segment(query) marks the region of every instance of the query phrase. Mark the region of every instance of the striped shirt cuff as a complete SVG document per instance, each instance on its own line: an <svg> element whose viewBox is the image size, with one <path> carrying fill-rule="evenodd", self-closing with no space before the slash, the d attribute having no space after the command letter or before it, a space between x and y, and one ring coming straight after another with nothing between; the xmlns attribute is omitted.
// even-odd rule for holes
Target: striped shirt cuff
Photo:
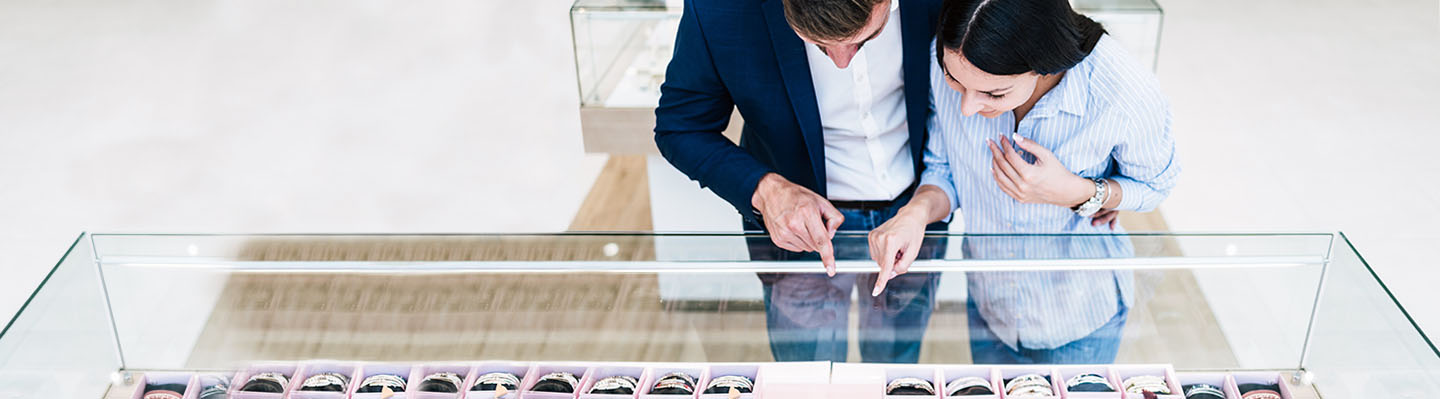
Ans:
<svg viewBox="0 0 1440 399"><path fill-rule="evenodd" d="M1114 176L1109 178L1121 187L1122 200L1115 209L1119 210L1139 212L1148 212L1152 210L1156 207L1156 201L1151 201L1155 195L1155 191L1145 184L1130 178L1122 176Z"/></svg>
<svg viewBox="0 0 1440 399"><path fill-rule="evenodd" d="M958 196L953 181L947 173L934 173L932 169L927 168L920 181L920 186L931 185L941 189L945 194L949 203L950 211L941 221L949 224L954 214L954 210L958 208Z"/></svg>

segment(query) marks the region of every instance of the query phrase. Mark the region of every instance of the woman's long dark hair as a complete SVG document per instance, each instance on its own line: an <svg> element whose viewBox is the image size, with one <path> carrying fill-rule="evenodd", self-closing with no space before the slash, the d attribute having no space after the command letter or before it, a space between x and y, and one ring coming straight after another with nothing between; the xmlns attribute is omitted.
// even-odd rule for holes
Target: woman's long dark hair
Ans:
<svg viewBox="0 0 1440 399"><path fill-rule="evenodd" d="M960 51L967 61L986 73L997 75L1014 75L1033 71L1042 74L1054 74L1067 70L1080 62L1091 52L1105 30L1099 23L1074 11L1067 0L944 0L938 20L937 37L937 58L943 68L945 50Z"/></svg>

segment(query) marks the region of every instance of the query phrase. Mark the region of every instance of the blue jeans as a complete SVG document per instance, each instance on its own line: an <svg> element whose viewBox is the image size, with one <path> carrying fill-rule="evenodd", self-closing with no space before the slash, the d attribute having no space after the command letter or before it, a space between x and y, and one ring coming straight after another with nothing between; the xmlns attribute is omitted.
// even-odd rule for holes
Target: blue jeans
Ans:
<svg viewBox="0 0 1440 399"><path fill-rule="evenodd" d="M1122 304L1114 317L1091 334L1054 349L1031 349L1020 346L1018 350L1011 348L993 334L981 315L972 299L967 304L968 321L971 343L972 361L975 364L1113 364L1117 355L1128 313L1128 309Z"/></svg>
<svg viewBox="0 0 1440 399"><path fill-rule="evenodd" d="M853 289L860 289L859 332L861 359L866 362L918 363L921 343L934 306L939 277L938 273L908 273L890 281L885 292L878 297L869 295L876 278L876 273L844 273L833 278L821 273L761 273L771 351L776 361L846 361L848 349L848 320ZM891 218L904 201L896 201L897 205L889 209L839 209L845 218L840 231L868 232ZM752 260L796 260L815 261L819 259L817 254L789 252L774 246L768 237L753 237L748 240ZM837 260L869 260L868 240L862 235L837 235L833 243ZM943 258L945 243L941 236L925 239L917 259ZM931 230L945 231L947 225L938 223L926 227ZM747 230L763 230L763 227L747 222Z"/></svg>

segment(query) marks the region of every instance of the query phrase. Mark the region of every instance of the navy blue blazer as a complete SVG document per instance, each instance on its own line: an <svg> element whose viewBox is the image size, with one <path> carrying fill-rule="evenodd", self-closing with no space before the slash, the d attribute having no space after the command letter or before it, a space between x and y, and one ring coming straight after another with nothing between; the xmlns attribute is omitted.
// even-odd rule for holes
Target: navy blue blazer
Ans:
<svg viewBox="0 0 1440 399"><path fill-rule="evenodd" d="M774 172L825 197L826 189L824 145L818 106L803 41L791 29L784 15L782 0L686 0L679 27L673 57L669 63L656 114L655 140L661 154L679 170L728 201L749 221L757 221L750 202L759 181L767 173ZM941 0L904 0L899 3L902 27L904 92L912 155L917 182L921 172L930 99L929 90L930 45ZM735 108L745 120L739 147L722 135Z"/></svg>

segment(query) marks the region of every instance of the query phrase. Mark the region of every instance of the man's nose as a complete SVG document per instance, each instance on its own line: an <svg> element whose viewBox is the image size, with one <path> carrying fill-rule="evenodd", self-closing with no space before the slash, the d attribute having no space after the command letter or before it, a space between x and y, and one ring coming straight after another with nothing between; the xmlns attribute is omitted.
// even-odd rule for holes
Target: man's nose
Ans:
<svg viewBox="0 0 1440 399"><path fill-rule="evenodd" d="M827 54L839 69L846 69L858 50L858 46L850 45L844 45L842 46L832 46L827 49Z"/></svg>

